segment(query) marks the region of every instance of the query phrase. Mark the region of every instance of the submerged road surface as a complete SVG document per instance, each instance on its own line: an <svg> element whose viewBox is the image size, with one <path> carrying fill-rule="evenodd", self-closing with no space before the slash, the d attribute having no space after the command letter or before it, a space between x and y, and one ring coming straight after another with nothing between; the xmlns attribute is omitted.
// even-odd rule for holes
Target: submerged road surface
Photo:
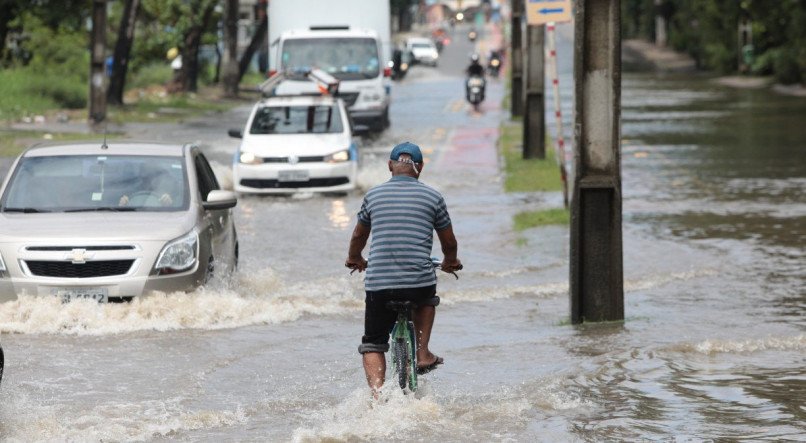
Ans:
<svg viewBox="0 0 806 443"><path fill-rule="evenodd" d="M491 80L487 100L477 114L464 103L462 70L472 46L458 33L437 68L416 67L393 88L392 128L361 142L361 191L345 196L243 197L236 210L242 261L236 279L189 294L167 294L115 305L27 298L0 305L0 329L7 365L0 393L0 441L70 440L291 441L537 441L695 439L800 439L806 431L806 333L803 261L806 172L799 156L806 144L801 125L806 112L803 100L720 89L704 79L626 75L624 82L624 213L625 323L576 326L568 325L568 231L561 226L514 232L511 218L520 211L562 206L558 193L504 195L495 146L504 90L503 80ZM440 306L430 347L447 362L424 378L424 387L413 397L388 386L381 402L371 401L356 348L362 335L363 276L349 274L342 264L363 191L389 177L384 163L393 144L406 140L420 144L428 160L421 179L445 193L465 266L458 281L443 273L439 279ZM225 183L237 141L226 137L227 128L242 126L248 107L212 119L148 130L151 137L201 140ZM560 55L571 59L571 41L560 39ZM564 65L566 92L571 66Z"/></svg>

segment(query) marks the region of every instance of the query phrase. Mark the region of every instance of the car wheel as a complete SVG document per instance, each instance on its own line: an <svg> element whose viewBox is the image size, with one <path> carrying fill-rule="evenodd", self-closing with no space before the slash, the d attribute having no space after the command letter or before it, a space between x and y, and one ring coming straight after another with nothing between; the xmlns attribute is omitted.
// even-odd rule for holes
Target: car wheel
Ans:
<svg viewBox="0 0 806 443"><path fill-rule="evenodd" d="M203 282L204 285L208 284L212 279L214 276L214 260L213 256L210 256L208 260Z"/></svg>
<svg viewBox="0 0 806 443"><path fill-rule="evenodd" d="M390 118L389 115L389 111L388 106L382 117L382 125L383 129L385 129L391 126Z"/></svg>
<svg viewBox="0 0 806 443"><path fill-rule="evenodd" d="M236 270L239 264L239 244L236 240L234 251L234 265L233 272Z"/></svg>

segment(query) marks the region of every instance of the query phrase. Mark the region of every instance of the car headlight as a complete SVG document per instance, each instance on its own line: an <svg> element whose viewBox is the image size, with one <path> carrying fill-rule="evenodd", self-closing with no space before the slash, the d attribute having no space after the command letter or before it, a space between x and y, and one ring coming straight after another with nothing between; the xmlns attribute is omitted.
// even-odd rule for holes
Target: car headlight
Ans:
<svg viewBox="0 0 806 443"><path fill-rule="evenodd" d="M262 163L262 159L261 158L254 155L253 153L249 152L241 152L239 157L239 161L242 163L247 164L258 164Z"/></svg>
<svg viewBox="0 0 806 443"><path fill-rule="evenodd" d="M329 163L335 163L344 162L350 160L350 155L349 150L342 150L344 151L339 151L335 153L325 156L324 160Z"/></svg>
<svg viewBox="0 0 806 443"><path fill-rule="evenodd" d="M157 275L171 274L186 271L195 265L198 257L198 234L194 231L169 242L164 246L158 257L154 270Z"/></svg>

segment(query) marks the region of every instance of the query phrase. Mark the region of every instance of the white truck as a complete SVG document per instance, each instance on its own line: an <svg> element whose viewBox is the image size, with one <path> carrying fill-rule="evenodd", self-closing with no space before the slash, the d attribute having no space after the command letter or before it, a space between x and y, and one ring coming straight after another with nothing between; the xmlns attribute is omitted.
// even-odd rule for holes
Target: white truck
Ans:
<svg viewBox="0 0 806 443"><path fill-rule="evenodd" d="M295 70L303 72L313 69L321 69L340 80L339 96L345 103L354 122L381 130L389 125L390 81L391 71L388 64L391 58L390 9L388 0L269 0L268 5L269 29L269 61L270 73L281 71L289 74L290 79L283 82L276 91L279 95L316 92L315 85L303 78L296 79L293 74Z"/></svg>

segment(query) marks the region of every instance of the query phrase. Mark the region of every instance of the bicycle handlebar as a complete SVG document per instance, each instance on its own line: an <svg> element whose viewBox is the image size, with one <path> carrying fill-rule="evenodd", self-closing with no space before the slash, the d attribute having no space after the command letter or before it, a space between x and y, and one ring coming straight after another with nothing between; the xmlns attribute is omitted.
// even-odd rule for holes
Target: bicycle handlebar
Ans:
<svg viewBox="0 0 806 443"><path fill-rule="evenodd" d="M431 261L434 267L441 270L442 262L442 260L436 257L431 257ZM458 281L459 277L458 274L454 271L443 271L449 273L453 275ZM458 269L459 270L463 269L463 265L460 265Z"/></svg>
<svg viewBox="0 0 806 443"><path fill-rule="evenodd" d="M441 265L442 267L442 260L436 257L431 257L431 262L434 267L438 269L442 270ZM443 271L451 274L458 280L459 278L458 274L454 271ZM352 268L350 272L351 276L356 270L356 268ZM463 269L463 265L462 267L461 263L458 269L459 270Z"/></svg>

